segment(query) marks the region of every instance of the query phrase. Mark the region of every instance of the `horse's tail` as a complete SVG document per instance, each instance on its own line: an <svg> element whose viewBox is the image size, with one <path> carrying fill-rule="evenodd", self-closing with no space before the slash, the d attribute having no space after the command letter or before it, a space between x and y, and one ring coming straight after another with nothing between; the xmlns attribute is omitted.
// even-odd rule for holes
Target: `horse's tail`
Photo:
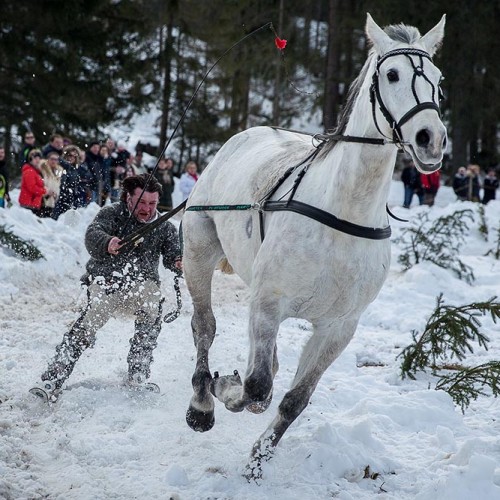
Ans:
<svg viewBox="0 0 500 500"><path fill-rule="evenodd" d="M227 259L228 258L225 258L221 259L217 266L217 270L218 268L222 273L227 274L234 274L234 270L233 268Z"/></svg>

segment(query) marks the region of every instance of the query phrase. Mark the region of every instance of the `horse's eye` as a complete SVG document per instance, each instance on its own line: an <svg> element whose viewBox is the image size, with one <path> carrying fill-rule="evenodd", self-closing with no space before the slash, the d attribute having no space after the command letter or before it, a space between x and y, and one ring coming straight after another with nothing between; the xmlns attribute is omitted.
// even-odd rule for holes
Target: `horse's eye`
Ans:
<svg viewBox="0 0 500 500"><path fill-rule="evenodd" d="M388 77L389 82L395 82L399 81L399 76L397 71L395 70L389 70L387 74L387 79Z"/></svg>

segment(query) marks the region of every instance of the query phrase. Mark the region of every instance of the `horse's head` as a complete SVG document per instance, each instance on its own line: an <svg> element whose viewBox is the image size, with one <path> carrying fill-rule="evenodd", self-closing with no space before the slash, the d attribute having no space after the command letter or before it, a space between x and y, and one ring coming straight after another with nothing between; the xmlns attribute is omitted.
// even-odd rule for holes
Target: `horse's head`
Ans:
<svg viewBox="0 0 500 500"><path fill-rule="evenodd" d="M392 26L382 30L368 13L366 28L367 35L377 56L376 70L373 76L371 94L375 123L378 129L383 135L392 137L396 143L410 153L418 169L424 173L430 173L440 168L447 141L446 129L441 119L439 106L441 73L431 59L440 45L444 35L445 15L436 26L423 36L415 28L402 25Z"/></svg>

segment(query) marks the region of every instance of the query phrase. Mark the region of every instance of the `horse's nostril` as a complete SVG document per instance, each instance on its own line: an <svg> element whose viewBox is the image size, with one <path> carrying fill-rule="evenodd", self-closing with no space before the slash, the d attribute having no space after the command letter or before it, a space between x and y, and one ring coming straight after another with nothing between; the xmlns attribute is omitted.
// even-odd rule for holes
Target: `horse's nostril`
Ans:
<svg viewBox="0 0 500 500"><path fill-rule="evenodd" d="M426 147L429 145L430 141L430 135L428 131L429 130L423 129L417 133L416 138L417 145L421 147Z"/></svg>
<svg viewBox="0 0 500 500"><path fill-rule="evenodd" d="M447 139L446 135L443 139L443 150L446 149L447 145Z"/></svg>

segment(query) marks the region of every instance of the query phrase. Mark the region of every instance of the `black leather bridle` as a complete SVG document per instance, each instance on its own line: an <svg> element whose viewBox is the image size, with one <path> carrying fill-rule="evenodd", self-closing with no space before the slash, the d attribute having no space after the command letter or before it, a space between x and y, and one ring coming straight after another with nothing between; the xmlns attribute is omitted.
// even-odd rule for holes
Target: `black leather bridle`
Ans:
<svg viewBox="0 0 500 500"><path fill-rule="evenodd" d="M376 105L378 104L380 111L391 127L392 133L392 141L402 150L407 143L404 140L401 129L402 125L422 110L429 109L435 110L441 118L441 111L438 103L436 105L436 94L437 92L438 102L442 99L443 94L439 85L434 85L432 81L426 75L424 69L424 59L432 60L431 56L426 52L422 50L411 48L400 48L388 52L378 58L376 68L372 78L372 83L370 89L370 99L372 106L372 114L375 125L379 133L384 137L388 138L382 131L378 123L376 115ZM391 57L402 55L407 57L413 67L412 90L416 105L403 115L399 121L396 121L385 105L382 98L379 85L380 67L384 61ZM423 78L430 86L432 90L432 100L421 102L416 91L416 84L417 78ZM418 63L417 65L411 56L418 56Z"/></svg>

